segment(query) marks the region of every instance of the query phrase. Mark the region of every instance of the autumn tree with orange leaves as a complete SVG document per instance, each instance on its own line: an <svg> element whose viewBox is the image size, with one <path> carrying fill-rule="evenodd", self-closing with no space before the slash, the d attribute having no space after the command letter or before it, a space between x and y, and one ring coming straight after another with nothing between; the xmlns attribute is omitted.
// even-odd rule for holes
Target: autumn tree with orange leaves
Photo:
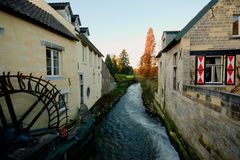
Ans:
<svg viewBox="0 0 240 160"><path fill-rule="evenodd" d="M150 27L148 30L146 38L145 49L144 54L141 56L139 70L139 74L146 78L155 78L157 73L157 69L155 55L154 57L155 45L155 38L153 33L153 29Z"/></svg>

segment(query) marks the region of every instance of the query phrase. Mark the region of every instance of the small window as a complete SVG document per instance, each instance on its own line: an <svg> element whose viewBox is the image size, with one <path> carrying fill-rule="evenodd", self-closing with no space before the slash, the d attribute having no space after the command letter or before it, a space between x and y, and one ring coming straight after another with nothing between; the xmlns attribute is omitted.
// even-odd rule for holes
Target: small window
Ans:
<svg viewBox="0 0 240 160"><path fill-rule="evenodd" d="M177 64L177 53L175 53L173 59L173 65L176 66Z"/></svg>
<svg viewBox="0 0 240 160"><path fill-rule="evenodd" d="M92 62L92 58L93 52L91 50L89 53L89 63L91 66Z"/></svg>
<svg viewBox="0 0 240 160"><path fill-rule="evenodd" d="M87 91L87 96L89 99L90 95L90 88L88 86Z"/></svg>
<svg viewBox="0 0 240 160"><path fill-rule="evenodd" d="M85 62L86 61L86 57L85 48L86 47L82 46L82 62Z"/></svg>
<svg viewBox="0 0 240 160"><path fill-rule="evenodd" d="M177 67L174 67L173 72L173 89L176 90L177 90Z"/></svg>
<svg viewBox="0 0 240 160"><path fill-rule="evenodd" d="M47 76L60 76L60 52L55 50L49 49L47 47L46 52L46 64Z"/></svg>
<svg viewBox="0 0 240 160"><path fill-rule="evenodd" d="M59 95L59 108L66 108L68 104L68 94L66 93L67 94L63 94Z"/></svg>
<svg viewBox="0 0 240 160"><path fill-rule="evenodd" d="M232 23L233 23L232 34L235 35L240 35L240 23L239 25L240 19L240 15L235 15L237 16L233 16Z"/></svg>
<svg viewBox="0 0 240 160"><path fill-rule="evenodd" d="M177 90L177 54L176 52L173 56L173 89L176 90Z"/></svg>
<svg viewBox="0 0 240 160"><path fill-rule="evenodd" d="M223 74L222 76L223 70L222 57L206 57L206 65L205 82L208 83L222 83L222 78Z"/></svg>

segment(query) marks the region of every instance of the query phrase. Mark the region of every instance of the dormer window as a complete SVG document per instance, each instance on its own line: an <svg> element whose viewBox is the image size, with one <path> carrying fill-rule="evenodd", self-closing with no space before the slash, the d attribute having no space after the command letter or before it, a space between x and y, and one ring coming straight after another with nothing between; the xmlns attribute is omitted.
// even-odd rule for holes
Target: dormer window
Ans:
<svg viewBox="0 0 240 160"><path fill-rule="evenodd" d="M65 19L70 22L71 22L71 20L69 12L66 12Z"/></svg>
<svg viewBox="0 0 240 160"><path fill-rule="evenodd" d="M232 21L233 19L232 24L233 22L232 35L236 36L240 36L240 15L234 15Z"/></svg>

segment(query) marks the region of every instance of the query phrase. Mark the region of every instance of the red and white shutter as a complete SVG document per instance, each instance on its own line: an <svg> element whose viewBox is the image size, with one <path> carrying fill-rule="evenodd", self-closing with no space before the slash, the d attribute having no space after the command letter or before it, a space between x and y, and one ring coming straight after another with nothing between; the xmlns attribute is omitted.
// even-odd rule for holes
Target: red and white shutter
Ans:
<svg viewBox="0 0 240 160"><path fill-rule="evenodd" d="M197 71L196 75L197 73L196 78L197 78L196 80L197 84L204 84L205 82L204 80L205 76L204 78L205 72L205 56L197 56Z"/></svg>
<svg viewBox="0 0 240 160"><path fill-rule="evenodd" d="M232 55L230 56L227 55L226 58L226 82L224 82L228 85L234 85L235 83L235 56Z"/></svg>

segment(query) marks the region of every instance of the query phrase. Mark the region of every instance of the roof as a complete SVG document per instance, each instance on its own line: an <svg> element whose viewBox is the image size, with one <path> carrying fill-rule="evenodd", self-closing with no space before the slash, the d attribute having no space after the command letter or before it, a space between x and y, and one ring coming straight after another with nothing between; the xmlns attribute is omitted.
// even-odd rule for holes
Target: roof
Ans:
<svg viewBox="0 0 240 160"><path fill-rule="evenodd" d="M62 2L58 3L48 3L51 7L57 10L64 9L65 9L65 7L70 5L70 3L68 2Z"/></svg>
<svg viewBox="0 0 240 160"><path fill-rule="evenodd" d="M78 34L80 35L78 35L82 41L84 43L88 45L89 45L90 48L95 51L98 55L98 56L103 57L104 57L102 54L92 43L84 34L80 33Z"/></svg>
<svg viewBox="0 0 240 160"><path fill-rule="evenodd" d="M218 1L219 0L211 0L195 17L183 28L169 44L162 50L158 53L157 57L162 53L167 51L177 44L181 39L195 24L210 10Z"/></svg>
<svg viewBox="0 0 240 160"><path fill-rule="evenodd" d="M69 2L58 2L56 3L48 3L50 6L56 10L61 10L67 8L65 7L69 7L69 10L72 18L73 14L73 13Z"/></svg>
<svg viewBox="0 0 240 160"><path fill-rule="evenodd" d="M33 4L27 0L0 0L0 9L4 11L24 19L36 24L49 30L57 33L67 38L75 40L78 40L78 38L74 35L62 24L52 15L40 8Z"/></svg>
<svg viewBox="0 0 240 160"><path fill-rule="evenodd" d="M89 28L87 27L80 27L80 33L84 33L83 34L87 32L88 35L90 35Z"/></svg>
<svg viewBox="0 0 240 160"><path fill-rule="evenodd" d="M72 20L71 20L73 24L76 20L76 18L79 22L79 25L81 25L81 23L79 15L74 15L72 16Z"/></svg>

